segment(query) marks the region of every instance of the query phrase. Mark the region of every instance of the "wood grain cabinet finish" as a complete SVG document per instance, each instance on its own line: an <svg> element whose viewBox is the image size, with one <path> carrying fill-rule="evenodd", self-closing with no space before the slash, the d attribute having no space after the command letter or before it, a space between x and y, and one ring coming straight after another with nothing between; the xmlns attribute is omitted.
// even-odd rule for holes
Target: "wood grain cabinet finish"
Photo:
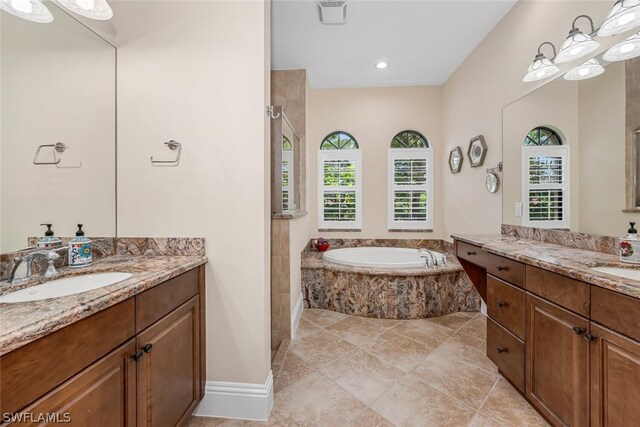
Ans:
<svg viewBox="0 0 640 427"><path fill-rule="evenodd" d="M487 357L494 362L500 371L521 393L525 393L525 346L524 342L513 335L490 318L487 322Z"/></svg>
<svg viewBox="0 0 640 427"><path fill-rule="evenodd" d="M456 253L457 257L463 259L481 267L486 268L486 264L487 258L486 252L480 247L463 242L457 241L456 244Z"/></svg>
<svg viewBox="0 0 640 427"><path fill-rule="evenodd" d="M487 273L492 275L521 288L525 288L525 265L517 261L493 254L489 253L487 255Z"/></svg>
<svg viewBox="0 0 640 427"><path fill-rule="evenodd" d="M137 336L137 341L141 356L137 368L138 381L137 412L138 426L168 427L180 424L188 417L195 408L200 399L199 297L196 296L164 318Z"/></svg>
<svg viewBox="0 0 640 427"><path fill-rule="evenodd" d="M591 319L631 338L640 341L640 300L601 288L592 285L591 292Z"/></svg>
<svg viewBox="0 0 640 427"><path fill-rule="evenodd" d="M525 292L522 290L492 276L488 274L487 279L487 311L490 318L496 321L505 328L522 340L525 338Z"/></svg>
<svg viewBox="0 0 640 427"><path fill-rule="evenodd" d="M548 419L556 426L589 426L589 355L590 343L584 338L589 329L589 321L569 311L531 295L527 295L526 300L527 307L526 312L526 398Z"/></svg>
<svg viewBox="0 0 640 427"><path fill-rule="evenodd" d="M591 361L591 427L636 427L640 422L640 343L625 337L592 322L590 332L593 339L590 351Z"/></svg>
<svg viewBox="0 0 640 427"><path fill-rule="evenodd" d="M526 289L530 292L581 315L587 318L590 314L590 285L586 283L552 272L536 267L526 265Z"/></svg>

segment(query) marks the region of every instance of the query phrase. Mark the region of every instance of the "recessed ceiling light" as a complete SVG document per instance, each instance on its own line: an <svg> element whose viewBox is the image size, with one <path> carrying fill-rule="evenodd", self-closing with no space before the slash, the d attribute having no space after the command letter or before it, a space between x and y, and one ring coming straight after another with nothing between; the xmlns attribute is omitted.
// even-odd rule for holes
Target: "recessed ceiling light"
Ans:
<svg viewBox="0 0 640 427"><path fill-rule="evenodd" d="M376 63L376 68L380 69L384 69L388 67L388 63L383 61Z"/></svg>

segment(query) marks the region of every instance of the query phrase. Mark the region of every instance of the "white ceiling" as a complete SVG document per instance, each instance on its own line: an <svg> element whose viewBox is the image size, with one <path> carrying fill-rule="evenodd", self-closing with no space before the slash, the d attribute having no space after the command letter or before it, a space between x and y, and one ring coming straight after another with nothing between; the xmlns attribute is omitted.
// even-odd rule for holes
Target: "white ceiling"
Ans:
<svg viewBox="0 0 640 427"><path fill-rule="evenodd" d="M343 25L326 25L319 23L316 0L272 0L272 69L277 70L307 68L311 88L334 88L421 85L442 85L454 71L518 0L348 0L347 23ZM380 71L374 66L380 61L386 61L390 66Z"/></svg>

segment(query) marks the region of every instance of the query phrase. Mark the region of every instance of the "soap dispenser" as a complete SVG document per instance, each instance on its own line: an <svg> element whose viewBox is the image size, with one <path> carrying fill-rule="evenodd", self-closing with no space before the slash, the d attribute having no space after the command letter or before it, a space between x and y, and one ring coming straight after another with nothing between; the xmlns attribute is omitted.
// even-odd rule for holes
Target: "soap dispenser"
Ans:
<svg viewBox="0 0 640 427"><path fill-rule="evenodd" d="M78 224L78 230L75 237L69 242L68 253L68 263L69 267L75 268L89 266L92 262L92 243L85 235L84 231L82 230L83 224Z"/></svg>
<svg viewBox="0 0 640 427"><path fill-rule="evenodd" d="M41 249L51 249L63 246L62 245L62 240L54 235L54 231L52 229L52 224L41 224L39 225L48 227L44 234L37 243L37 247Z"/></svg>
<svg viewBox="0 0 640 427"><path fill-rule="evenodd" d="M619 251L620 259L621 261L629 263L640 264L640 238L636 229L635 228L635 222L630 222L630 227L628 230L628 234L620 239Z"/></svg>

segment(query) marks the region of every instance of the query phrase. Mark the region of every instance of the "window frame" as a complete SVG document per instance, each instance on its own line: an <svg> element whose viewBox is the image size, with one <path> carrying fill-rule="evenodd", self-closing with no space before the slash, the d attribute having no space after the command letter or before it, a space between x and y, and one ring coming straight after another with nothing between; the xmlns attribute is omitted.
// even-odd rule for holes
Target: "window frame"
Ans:
<svg viewBox="0 0 640 427"><path fill-rule="evenodd" d="M434 185L433 180L433 151L425 137L427 145L425 148L388 148L388 199L387 203L388 213L388 230L394 230L407 231L411 230L428 231L433 230L434 195L433 190ZM407 191L425 191L427 207L425 221L400 221L395 219L395 192L400 189ZM427 182L423 185L397 185L394 180L395 176L395 160L409 160L411 159L425 159L427 168Z"/></svg>
<svg viewBox="0 0 640 427"><path fill-rule="evenodd" d="M283 135L283 139L287 139L292 149L285 149L283 140L282 157L282 175L284 175L284 165L287 161L287 186L282 185L282 201L283 199L282 207L283 213L287 213L294 212L297 208L295 201L295 161L294 163L295 155L294 153L295 149L294 144L289 141L287 137ZM285 208L284 195L287 192L287 202Z"/></svg>
<svg viewBox="0 0 640 427"><path fill-rule="evenodd" d="M362 153L360 149L318 149L318 229L333 230L361 230L362 226ZM356 200L355 206L356 210L354 221L332 221L324 219L324 195L328 192L347 192L354 191ZM350 186L324 186L324 162L328 160L343 160L355 163L355 175L356 185L352 187Z"/></svg>
<svg viewBox="0 0 640 427"><path fill-rule="evenodd" d="M523 205L522 220L522 225L530 227L554 229L570 229L571 220L570 161L570 147L564 144L560 145L522 145L522 201ZM562 191L563 202L562 206L563 220L530 220L529 199L529 191L537 189L542 190L558 190ZM529 181L530 172L529 167L529 157L563 157L562 184L531 184Z"/></svg>

